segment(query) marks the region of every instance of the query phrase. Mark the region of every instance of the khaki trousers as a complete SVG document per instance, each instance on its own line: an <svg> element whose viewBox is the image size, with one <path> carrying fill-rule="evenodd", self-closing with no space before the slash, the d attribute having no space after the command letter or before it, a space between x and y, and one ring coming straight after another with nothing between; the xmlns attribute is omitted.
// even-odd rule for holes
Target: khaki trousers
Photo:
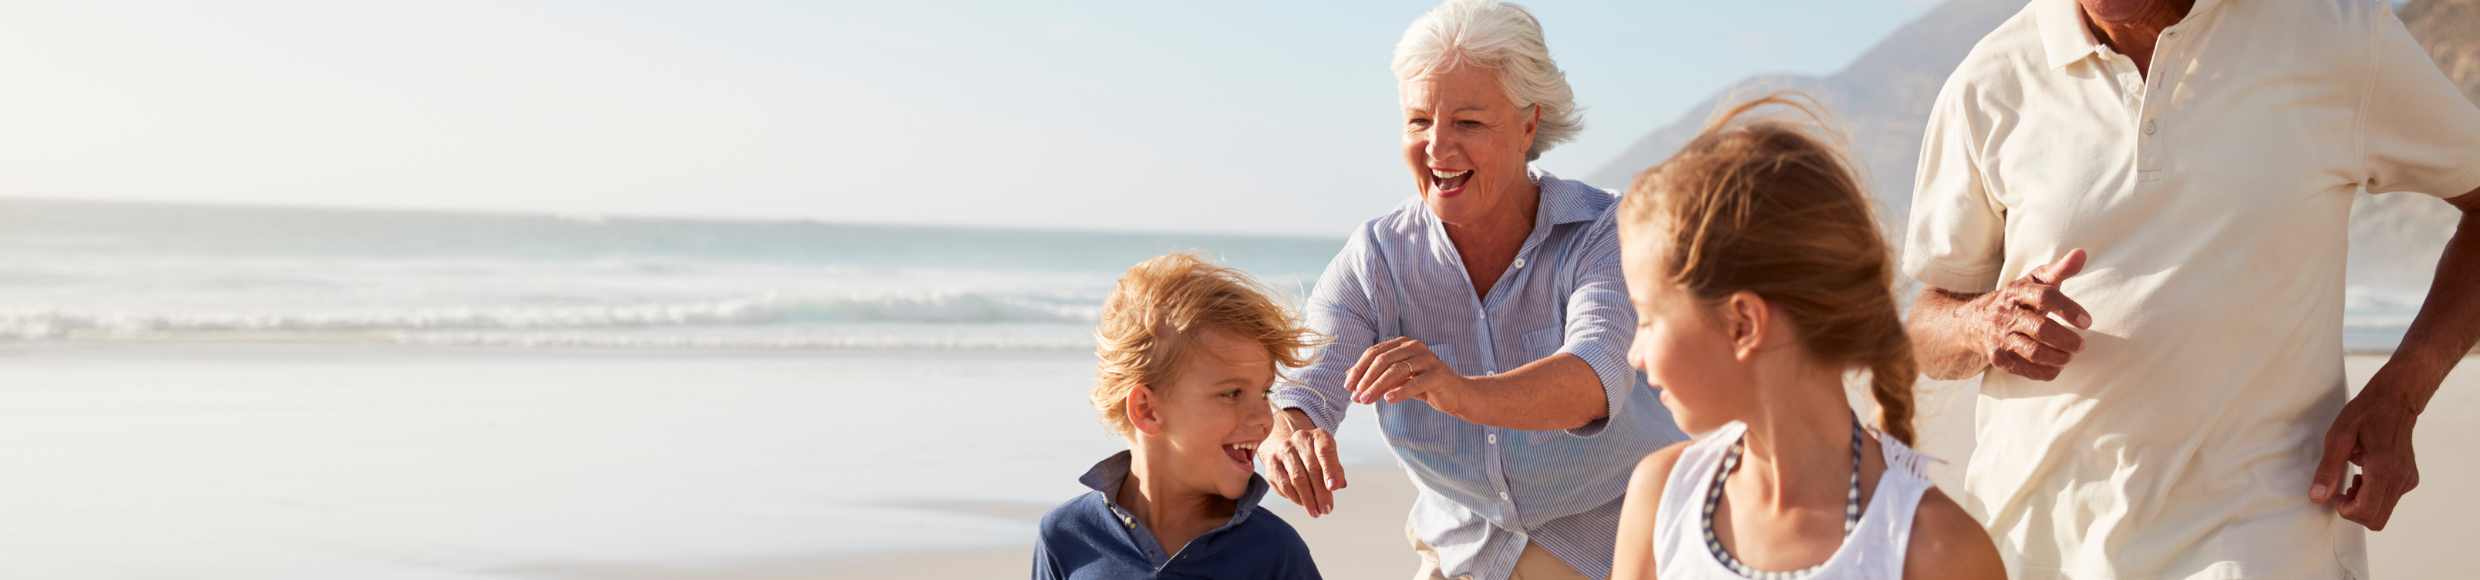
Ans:
<svg viewBox="0 0 2480 580"><path fill-rule="evenodd" d="M1511 580L1589 580L1587 577L1536 544L1528 544L1517 561L1512 572ZM1413 578L1417 580L1469 580L1469 577L1448 578L1441 573L1439 559L1434 550L1416 535L1408 522L1405 529L1408 540L1421 559L1421 563Z"/></svg>

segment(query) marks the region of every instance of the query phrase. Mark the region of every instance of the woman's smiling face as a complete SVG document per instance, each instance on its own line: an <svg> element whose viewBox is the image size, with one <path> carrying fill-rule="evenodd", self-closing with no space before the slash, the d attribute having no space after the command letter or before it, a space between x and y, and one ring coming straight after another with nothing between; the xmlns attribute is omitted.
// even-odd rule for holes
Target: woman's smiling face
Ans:
<svg viewBox="0 0 2480 580"><path fill-rule="evenodd" d="M1518 207L1517 194L1528 192L1527 155L1532 146L1538 124L1538 107L1520 107L1508 97L1494 70L1458 64L1399 81L1404 137L1404 156L1416 180L1416 188L1432 212L1448 223L1474 223L1500 210Z"/></svg>

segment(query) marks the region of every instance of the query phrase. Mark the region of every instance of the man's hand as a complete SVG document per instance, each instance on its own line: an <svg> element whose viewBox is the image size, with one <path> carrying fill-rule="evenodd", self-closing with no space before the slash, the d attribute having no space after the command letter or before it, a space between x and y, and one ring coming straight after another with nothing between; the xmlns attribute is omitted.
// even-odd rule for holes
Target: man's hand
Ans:
<svg viewBox="0 0 2480 580"><path fill-rule="evenodd" d="M1281 496L1301 506L1313 517L1319 517L1333 510L1333 491L1347 487L1334 440L1328 432L1317 427L1303 411L1296 409L1278 410L1269 438L1260 445L1260 458L1266 467L1270 487Z"/></svg>
<svg viewBox="0 0 2480 580"><path fill-rule="evenodd" d="M1378 401L1399 402L1410 399L1429 400L1432 395L1449 394L1469 381L1453 370L1422 342L1406 337L1399 337L1378 343L1367 349L1347 374L1346 386L1356 403L1371 404Z"/></svg>
<svg viewBox="0 0 2480 580"><path fill-rule="evenodd" d="M2052 313L2070 322L2077 329L2088 329L2092 323L2090 313L2060 291L2059 286L2082 269L2087 256L2083 250L2075 249L2051 263L2036 269L1996 290L1972 299L1971 319L1977 322L1973 343L1990 365L2010 373L2039 381L2053 380L2082 348L2083 340L2077 332L2051 318Z"/></svg>
<svg viewBox="0 0 2480 580"><path fill-rule="evenodd" d="M2419 484L2419 474L2413 452L2413 428L2421 408L2417 396L2420 379L2390 364L2373 376L2359 394L2346 404L2324 438L2323 457L2315 472L2309 495L2313 502L2334 506L2342 516L2373 531L2383 530L2400 498ZM2346 463L2360 465L2362 473L2345 486Z"/></svg>

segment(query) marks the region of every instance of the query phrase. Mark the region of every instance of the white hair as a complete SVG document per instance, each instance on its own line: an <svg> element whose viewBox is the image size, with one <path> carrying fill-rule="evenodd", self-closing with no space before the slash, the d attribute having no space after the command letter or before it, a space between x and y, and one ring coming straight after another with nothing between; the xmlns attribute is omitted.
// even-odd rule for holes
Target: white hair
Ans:
<svg viewBox="0 0 2480 580"><path fill-rule="evenodd" d="M1519 108L1540 107L1539 127L1526 159L1537 160L1544 151L1573 138L1583 124L1566 77L1550 56L1538 20L1522 6L1497 0L1448 0L1415 20L1395 47L1392 68L1399 82L1462 64L1470 64L1494 71L1509 97Z"/></svg>

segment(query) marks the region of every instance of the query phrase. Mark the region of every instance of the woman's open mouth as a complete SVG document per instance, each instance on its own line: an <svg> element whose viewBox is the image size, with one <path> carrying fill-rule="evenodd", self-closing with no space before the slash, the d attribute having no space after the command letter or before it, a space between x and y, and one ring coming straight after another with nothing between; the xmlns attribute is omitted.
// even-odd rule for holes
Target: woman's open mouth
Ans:
<svg viewBox="0 0 2480 580"><path fill-rule="evenodd" d="M1452 197L1461 194L1470 179L1471 170L1465 170L1449 172L1435 169L1430 169L1431 187L1442 198Z"/></svg>

